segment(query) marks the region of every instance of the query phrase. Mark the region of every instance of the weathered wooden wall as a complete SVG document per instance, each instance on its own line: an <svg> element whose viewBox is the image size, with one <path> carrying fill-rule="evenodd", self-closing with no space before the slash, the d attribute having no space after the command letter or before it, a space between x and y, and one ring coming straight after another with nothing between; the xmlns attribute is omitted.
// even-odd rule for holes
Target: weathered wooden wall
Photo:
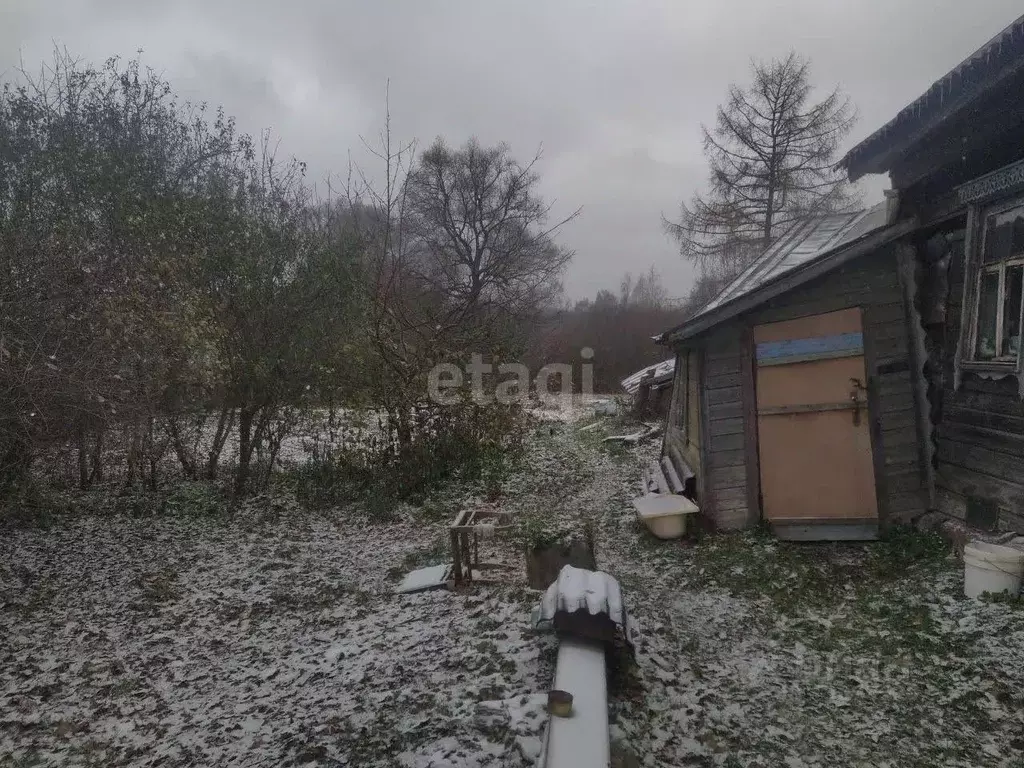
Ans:
<svg viewBox="0 0 1024 768"><path fill-rule="evenodd" d="M744 408L742 386L743 356L743 327L734 322L718 329L702 339L704 347L704 368L702 382L705 403L703 407L706 438L703 451L705 459L705 506L716 527L722 530L742 529L756 523L758 512L748 505L744 425Z"/></svg>
<svg viewBox="0 0 1024 768"><path fill-rule="evenodd" d="M702 507L719 529L746 528L758 522L760 511L757 492L756 415L753 386L744 387L744 378L752 379L752 346L748 335L751 326L855 307L862 307L865 351L879 509L882 519L906 520L926 511L927 491L916 414L919 397L913 381L907 319L894 250L887 247L775 299L765 305L694 340L704 351L703 391L707 438L703 447L705 496Z"/></svg>
<svg viewBox="0 0 1024 768"><path fill-rule="evenodd" d="M702 476L701 436L702 432L698 424L696 429L688 432L683 426L695 412L699 413L700 393L694 381L695 374L699 376L701 349L695 348L677 351L675 374L673 380L671 405L666 422L666 426L663 452L670 457L681 477L685 476L683 465L697 475L698 481L696 490L697 504L703 504L704 490L699 481ZM697 370L690 370L695 365Z"/></svg>
<svg viewBox="0 0 1024 768"><path fill-rule="evenodd" d="M946 303L945 336L942 348L942 398L939 421L935 428L936 448L936 492L938 509L945 514L962 520L966 519L968 500L974 498L999 505L998 528L1024 532L1024 402L1018 393L1018 381L1014 375L999 379L987 379L968 371L962 372L960 386L956 389L954 364L962 319L965 262L962 241L957 241L950 261L948 277L949 292Z"/></svg>

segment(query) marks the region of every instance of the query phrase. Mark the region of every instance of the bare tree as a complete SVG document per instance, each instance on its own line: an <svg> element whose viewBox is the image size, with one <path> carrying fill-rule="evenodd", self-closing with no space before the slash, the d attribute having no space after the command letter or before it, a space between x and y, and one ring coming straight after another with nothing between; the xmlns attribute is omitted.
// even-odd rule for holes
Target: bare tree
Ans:
<svg viewBox="0 0 1024 768"><path fill-rule="evenodd" d="M497 319L505 329L529 320L551 303L561 290L560 277L574 253L554 243L553 234L580 211L548 226L550 207L537 194L538 175L533 170L540 157L539 153L525 166L514 160L506 144L483 148L474 138L458 149L451 149L440 138L423 153L408 179L408 200L416 243L415 270L439 302L441 327L452 330L473 328L489 336Z"/></svg>
<svg viewBox="0 0 1024 768"><path fill-rule="evenodd" d="M682 204L680 222L665 222L667 230L678 240L682 254L716 275L735 274L767 247L775 237L797 218L818 213L844 209L854 201L846 176L835 168L837 150L855 122L856 114L848 98L837 87L816 103L812 98L809 62L792 51L784 59L752 63L753 82L746 88L731 85L726 103L719 107L714 128L703 127L704 149L710 165L709 189L706 195L696 194L690 203Z"/></svg>

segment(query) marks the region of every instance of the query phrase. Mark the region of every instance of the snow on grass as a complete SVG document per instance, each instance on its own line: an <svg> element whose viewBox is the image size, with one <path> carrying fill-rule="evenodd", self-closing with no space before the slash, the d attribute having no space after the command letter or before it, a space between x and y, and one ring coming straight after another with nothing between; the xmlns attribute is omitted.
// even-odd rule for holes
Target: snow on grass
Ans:
<svg viewBox="0 0 1024 768"><path fill-rule="evenodd" d="M532 598L515 588L394 596L388 570L418 559L432 532L411 523L369 526L301 515L273 524L207 523L169 519L85 518L46 532L18 531L1 545L4 626L0 639L0 752L28 765L277 765L307 763L330 765L501 765L510 749L533 749L543 723L493 717L477 722L477 702L509 699L516 707L542 689L550 671L551 639L534 637L525 626Z"/></svg>
<svg viewBox="0 0 1024 768"><path fill-rule="evenodd" d="M543 694L551 684L554 639L528 630L527 618L540 593L525 589L516 540L488 540L488 556L518 564L505 585L399 596L392 593L398 578L410 569L446 558L445 524L459 503L440 494L423 511L389 524L369 525L352 516L302 513L289 504L223 519L98 516L63 519L51 531L14 531L0 542L0 752L26 765L199 765L520 766L534 762L543 736ZM708 536L697 542L657 542L637 525L629 504L642 465L658 454L655 442L630 450L600 444L621 418L580 433L583 423L557 419L538 425L521 469L506 482L499 506L521 517L541 517L559 528L580 530L588 522L596 537L598 564L619 578L628 609L644 633L634 663L616 656L610 668L613 751L620 766L1022 766L1024 761L1024 611L1019 603L964 600L960 567L935 540L909 534L872 545L792 545L755 533Z"/></svg>

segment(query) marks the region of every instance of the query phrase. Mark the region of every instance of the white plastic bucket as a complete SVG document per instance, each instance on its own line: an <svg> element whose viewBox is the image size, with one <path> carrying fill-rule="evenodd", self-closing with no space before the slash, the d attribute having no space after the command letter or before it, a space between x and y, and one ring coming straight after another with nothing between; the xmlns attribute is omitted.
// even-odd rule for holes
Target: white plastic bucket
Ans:
<svg viewBox="0 0 1024 768"><path fill-rule="evenodd" d="M966 544L964 550L964 565L965 571L964 592L967 597L977 597L984 593L1008 593L1016 596L1020 591L1024 569L1024 551L1000 545L979 541L973 541Z"/></svg>

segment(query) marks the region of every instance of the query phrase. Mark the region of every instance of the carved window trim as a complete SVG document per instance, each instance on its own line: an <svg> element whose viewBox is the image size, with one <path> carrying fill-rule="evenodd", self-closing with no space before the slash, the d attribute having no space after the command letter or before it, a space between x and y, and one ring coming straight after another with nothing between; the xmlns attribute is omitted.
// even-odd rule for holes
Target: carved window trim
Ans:
<svg viewBox="0 0 1024 768"><path fill-rule="evenodd" d="M1024 196L1006 197L984 205L976 203L968 207L964 260L964 279L960 331L955 359L954 388L960 389L964 372L969 372L982 378L999 379L1013 376L1018 380L1018 391L1024 398L1024 349L1018 349L1016 361L992 361L975 359L981 278L983 273L992 269L992 265L982 265L986 220L990 215L1024 205ZM999 262L1003 271L1006 266L1024 264L1024 255ZM1001 277L999 304L996 317L1001 317L1003 296L1003 277Z"/></svg>

